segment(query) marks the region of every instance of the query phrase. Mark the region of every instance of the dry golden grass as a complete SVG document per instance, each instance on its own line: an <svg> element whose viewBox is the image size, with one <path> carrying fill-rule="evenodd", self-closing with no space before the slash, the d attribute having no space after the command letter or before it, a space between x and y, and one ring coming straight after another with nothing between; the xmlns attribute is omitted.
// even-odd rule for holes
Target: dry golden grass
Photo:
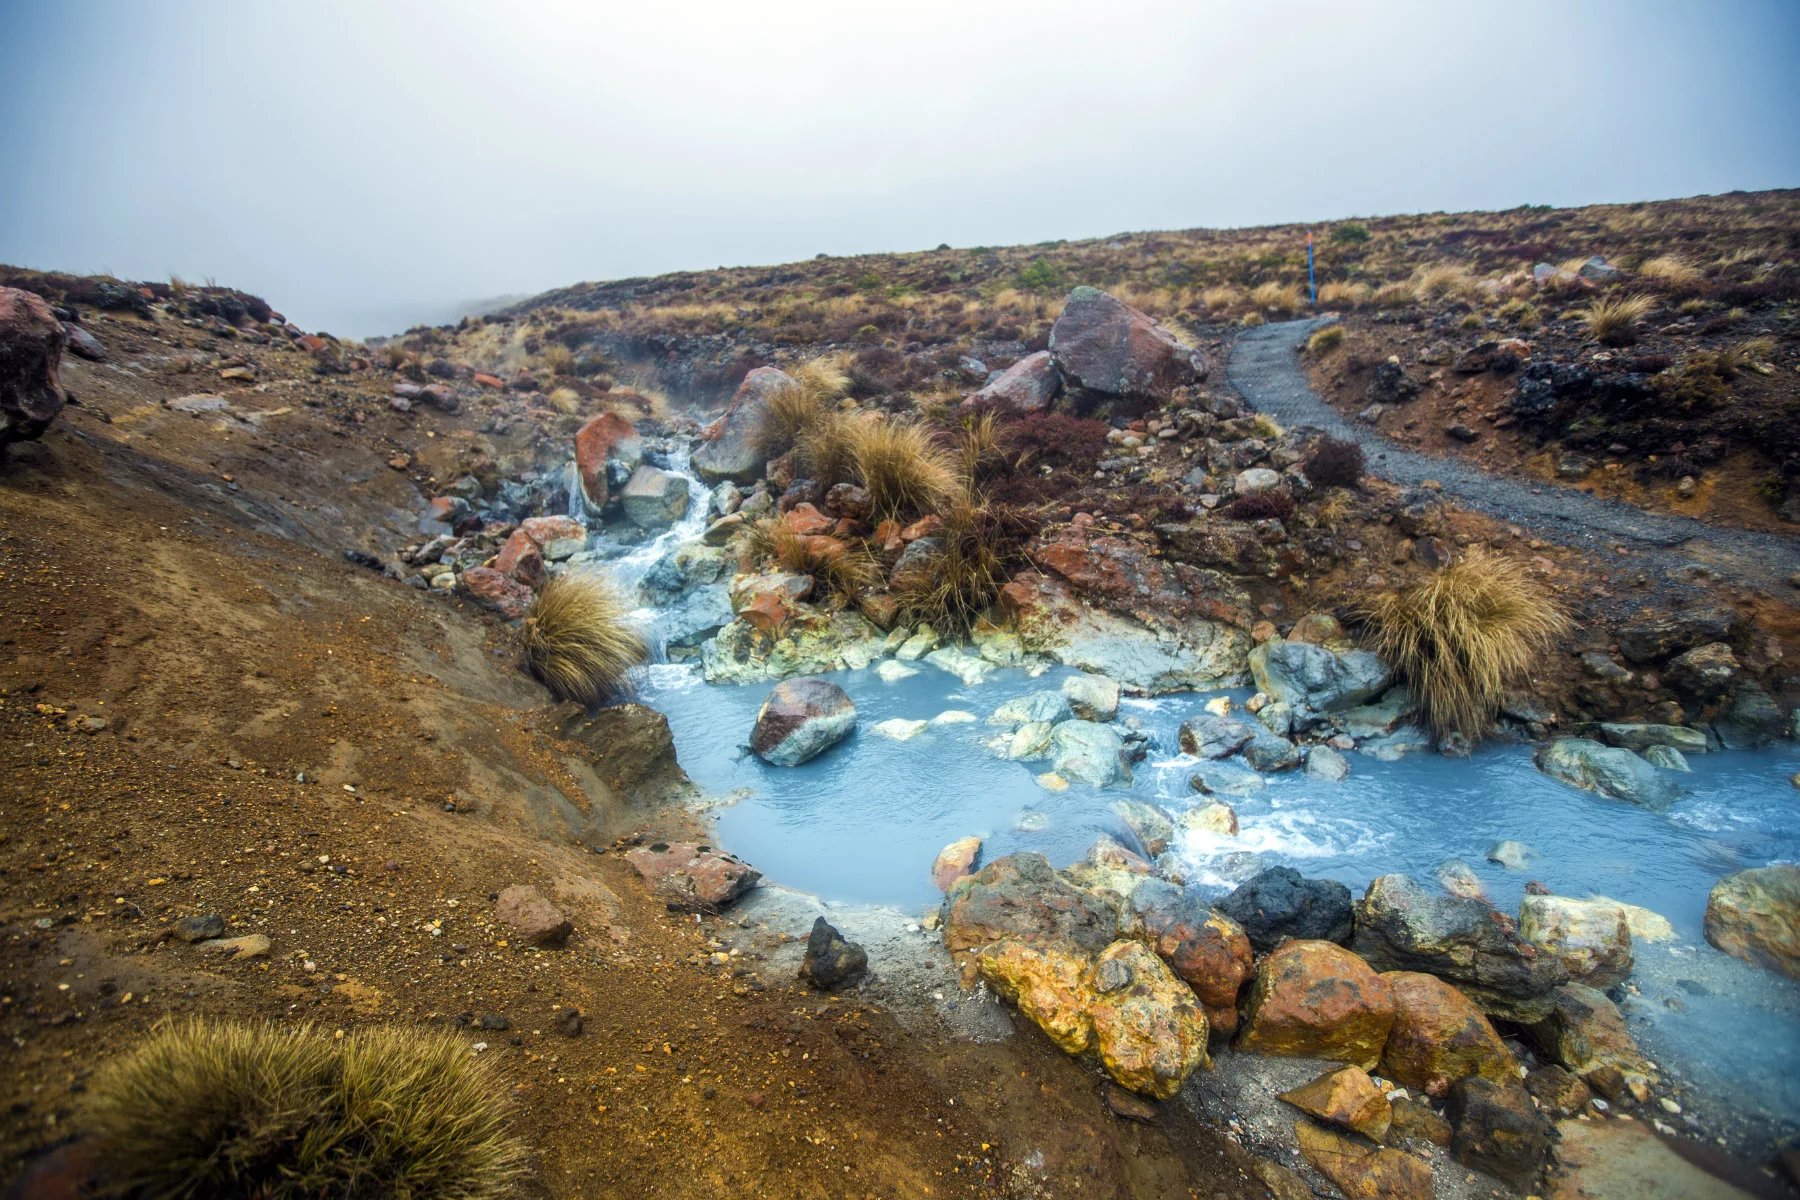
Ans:
<svg viewBox="0 0 1800 1200"><path fill-rule="evenodd" d="M1695 287L1704 281L1704 272L1675 254L1665 254L1649 258L1638 267L1638 274L1648 279L1659 281L1671 288L1682 290Z"/></svg>
<svg viewBox="0 0 1800 1200"><path fill-rule="evenodd" d="M1371 297L1372 304L1379 308L1394 308L1411 306L1417 303L1418 296L1412 283L1405 281L1395 281L1378 286Z"/></svg>
<svg viewBox="0 0 1800 1200"><path fill-rule="evenodd" d="M628 619L631 609L602 576L588 571L569 571L551 578L533 601L524 618L522 639L527 668L560 700L571 700L592 707L621 689L631 668L647 659L647 645Z"/></svg>
<svg viewBox="0 0 1800 1200"><path fill-rule="evenodd" d="M547 397L549 403L556 411L565 415L575 415L580 411L581 403L581 396L570 387L559 387L552 390Z"/></svg>
<svg viewBox="0 0 1800 1200"><path fill-rule="evenodd" d="M827 608L838 609L855 602L858 597L880 584L883 578L882 563L865 546L848 544L832 538L799 535L779 518L767 518L752 525L745 542L745 549L752 565L761 560L771 560L785 572L812 576L815 582L814 601Z"/></svg>
<svg viewBox="0 0 1800 1200"><path fill-rule="evenodd" d="M395 1027L359 1031L339 1042L312 1028L195 1021L163 1025L124 1057L105 1065L90 1087L85 1120L107 1193L144 1198L255 1197L259 1200L307 1200L323 1196L368 1197L372 1200L491 1200L512 1194L525 1173L526 1152L508 1130L507 1093L492 1071L452 1034Z"/></svg>
<svg viewBox="0 0 1800 1200"><path fill-rule="evenodd" d="M1550 592L1515 559L1476 546L1460 560L1407 590L1381 595L1365 607L1381 653L1410 685L1433 731L1440 737L1455 733L1473 740L1481 736L1497 712L1506 690L1524 679L1532 666L1567 626L1566 617Z"/></svg>
<svg viewBox="0 0 1800 1200"><path fill-rule="evenodd" d="M843 367L843 357L833 355L816 358L791 368L786 372L794 381L792 386L784 386L770 395L768 416L760 432L759 444L765 455L771 457L797 444L809 431L829 414L850 388L850 379Z"/></svg>
<svg viewBox="0 0 1800 1200"><path fill-rule="evenodd" d="M833 411L826 413L802 431L795 443L799 465L806 475L828 489L838 483L852 481L856 474L852 432L857 424L874 418L858 414Z"/></svg>
<svg viewBox="0 0 1800 1200"><path fill-rule="evenodd" d="M1321 285L1318 292L1320 306L1339 308L1352 308L1359 307L1369 302L1372 294L1371 288L1366 283L1339 281L1334 280Z"/></svg>
<svg viewBox="0 0 1800 1200"><path fill-rule="evenodd" d="M972 487L964 490L942 509L943 527L934 535L943 548L928 568L905 573L891 581L894 593L907 620L927 622L940 632L968 630L992 603L1019 563L1018 549L1033 524L1015 510L985 501Z"/></svg>
<svg viewBox="0 0 1800 1200"><path fill-rule="evenodd" d="M575 358L573 351L568 347L560 343L552 343L544 348L540 356L543 366L557 376L567 376L574 372Z"/></svg>
<svg viewBox="0 0 1800 1200"><path fill-rule="evenodd" d="M849 453L861 483L870 493L876 514L882 518L899 518L937 511L955 497L960 488L954 459L923 423L882 418L852 422L848 427Z"/></svg>
<svg viewBox="0 0 1800 1200"><path fill-rule="evenodd" d="M1244 302L1244 294L1241 289L1231 286L1215 286L1204 289L1200 294L1201 303L1210 312L1222 312L1241 306Z"/></svg>
<svg viewBox="0 0 1800 1200"><path fill-rule="evenodd" d="M1294 283L1283 284L1272 281L1256 286L1251 293L1251 301L1257 309L1285 314L1291 314L1299 310L1303 303L1302 291L1299 285Z"/></svg>
<svg viewBox="0 0 1800 1200"><path fill-rule="evenodd" d="M1655 308L1655 302L1650 296L1640 296L1599 298L1580 313L1590 336L1604 345L1617 347L1631 344L1637 340L1639 323Z"/></svg>
<svg viewBox="0 0 1800 1200"><path fill-rule="evenodd" d="M1412 282L1412 289L1415 296L1426 300L1436 300L1464 298L1474 293L1476 284L1465 268L1454 264L1440 264L1421 268L1416 272Z"/></svg>
<svg viewBox="0 0 1800 1200"><path fill-rule="evenodd" d="M1343 345L1345 333L1341 324L1332 324L1317 331L1310 336L1305 344L1305 351L1308 355L1317 356Z"/></svg>

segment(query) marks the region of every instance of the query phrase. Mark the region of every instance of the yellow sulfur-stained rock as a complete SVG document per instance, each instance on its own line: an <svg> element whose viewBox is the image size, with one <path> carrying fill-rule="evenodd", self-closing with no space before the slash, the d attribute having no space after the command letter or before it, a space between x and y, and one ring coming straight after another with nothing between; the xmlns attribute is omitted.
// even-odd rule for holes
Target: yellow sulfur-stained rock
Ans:
<svg viewBox="0 0 1800 1200"><path fill-rule="evenodd" d="M1362 1135L1376 1142L1383 1142L1393 1121L1393 1110L1388 1098L1361 1067L1348 1064L1303 1086L1282 1094L1279 1098L1311 1116Z"/></svg>
<svg viewBox="0 0 1800 1200"><path fill-rule="evenodd" d="M1329 1179L1350 1200L1432 1200L1431 1170L1427 1164L1402 1151L1369 1146L1312 1121L1301 1121L1294 1126L1299 1150L1308 1163Z"/></svg>
<svg viewBox="0 0 1800 1200"><path fill-rule="evenodd" d="M1094 1046L1109 1074L1122 1086L1160 1100L1173 1096L1192 1072L1206 1061L1208 1021L1194 994L1152 950L1135 941L1119 941L1108 947L1097 959L1087 977Z"/></svg>
<svg viewBox="0 0 1800 1200"><path fill-rule="evenodd" d="M1239 1049L1249 1052L1334 1059L1373 1069L1379 1061L1394 1020L1394 1002L1386 982L1358 956L1333 943L1313 940L1289 941L1264 958L1259 966L1238 1040Z"/></svg>
<svg viewBox="0 0 1800 1200"><path fill-rule="evenodd" d="M1455 1080L1474 1074L1502 1083L1517 1079L1517 1062L1480 1009L1460 991L1436 977L1419 972L1386 972L1382 975L1395 1004L1395 1019L1382 1058L1383 1074L1403 1084L1441 1098Z"/></svg>
<svg viewBox="0 0 1800 1200"><path fill-rule="evenodd" d="M1079 1054L1087 1048L1094 1033L1085 995L1088 962L1080 956L1052 948L1035 948L1016 941L1002 941L982 948L975 958L981 975L998 994L1016 1004L1020 1011L1036 1023L1057 1046L1069 1054Z"/></svg>

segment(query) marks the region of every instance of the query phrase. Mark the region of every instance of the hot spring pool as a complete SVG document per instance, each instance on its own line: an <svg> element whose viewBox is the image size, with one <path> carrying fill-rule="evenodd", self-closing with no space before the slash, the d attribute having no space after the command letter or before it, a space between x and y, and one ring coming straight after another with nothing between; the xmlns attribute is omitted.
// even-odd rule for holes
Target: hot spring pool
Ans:
<svg viewBox="0 0 1800 1200"><path fill-rule="evenodd" d="M1221 796L1239 813L1240 836L1183 833L1175 848L1191 884L1218 895L1263 866L1283 865L1344 882L1358 896L1373 877L1398 870L1426 882L1446 858L1469 864L1498 908L1514 912L1530 878L1570 896L1604 895L1663 914L1679 933L1674 944L1640 945L1624 1006L1639 1042L1667 1073L1694 1086L1749 1138L1780 1137L1800 1123L1800 985L1712 950L1701 934L1707 894L1722 874L1800 858L1800 793L1788 780L1800 767L1800 747L1786 744L1775 750L1692 755L1683 798L1665 815L1565 786L1536 771L1527 746L1490 746L1461 761L1425 752L1388 763L1350 752L1351 777L1336 783L1295 772L1272 776L1255 793ZM1152 741L1129 786L1045 791L1034 778L1047 764L1008 761L984 744L1001 731L987 719L1005 699L1058 685L1068 671L999 670L974 687L921 662L918 675L888 684L871 669L830 675L858 705L859 728L849 739L797 769L767 766L743 748L770 685L718 686L705 684L696 664L663 664L647 669L642 698L668 715L682 766L706 793L735 801L717 811L718 840L772 880L834 902L891 906L915 917L938 900L928 869L943 845L972 834L983 838L983 862L1020 849L1040 851L1060 866L1078 861L1103 832L1132 841L1111 804L1124 795L1153 800L1174 814L1205 800L1187 786L1196 760L1178 754L1176 730L1211 693L1123 700L1118 720L1138 723ZM1535 852L1524 871L1510 871L1485 860L1490 845L1511 837ZM922 734L902 742L873 729L889 718L934 720ZM960 711L974 720L940 719Z"/></svg>

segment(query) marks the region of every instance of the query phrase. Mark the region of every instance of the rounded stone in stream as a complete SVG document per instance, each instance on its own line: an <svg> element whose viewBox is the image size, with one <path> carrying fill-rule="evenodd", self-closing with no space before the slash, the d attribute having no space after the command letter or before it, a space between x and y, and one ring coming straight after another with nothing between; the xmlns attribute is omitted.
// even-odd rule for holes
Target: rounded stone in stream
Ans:
<svg viewBox="0 0 1800 1200"><path fill-rule="evenodd" d="M1305 878L1290 867L1272 867L1257 874L1219 902L1217 907L1241 926L1257 954L1270 952L1285 939L1320 940L1341 943L1349 941L1354 921L1350 889L1337 881Z"/></svg>
<svg viewBox="0 0 1800 1200"><path fill-rule="evenodd" d="M808 761L845 738L856 726L856 708L848 696L838 685L816 678L784 680L775 687L759 711L749 746L758 757L775 766L795 766Z"/></svg>
<svg viewBox="0 0 1800 1200"><path fill-rule="evenodd" d="M799 975L817 989L831 990L866 973L868 960L866 952L862 947L844 939L838 930L821 916L816 919L809 936Z"/></svg>

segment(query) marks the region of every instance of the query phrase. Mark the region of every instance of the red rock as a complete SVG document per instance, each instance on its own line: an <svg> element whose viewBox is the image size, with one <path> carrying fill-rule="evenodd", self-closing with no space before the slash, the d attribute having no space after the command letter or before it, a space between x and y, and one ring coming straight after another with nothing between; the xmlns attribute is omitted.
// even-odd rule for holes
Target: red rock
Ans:
<svg viewBox="0 0 1800 1200"><path fill-rule="evenodd" d="M459 410L460 402L452 388L445 384L437 383L424 386L421 390L421 399L440 411L451 414Z"/></svg>
<svg viewBox="0 0 1800 1200"><path fill-rule="evenodd" d="M1204 1007L1213 1031L1223 1035L1233 1034L1239 1025L1238 998L1243 986L1253 975L1253 950L1246 935L1238 923L1191 894L1184 893L1171 904L1143 907L1135 914L1145 940L1168 965L1192 989Z"/></svg>
<svg viewBox="0 0 1800 1200"><path fill-rule="evenodd" d="M1502 1083L1517 1079L1517 1061L1476 1004L1453 986L1433 976L1416 972L1395 971L1382 974L1396 1005L1395 1020L1382 1057L1382 1073L1400 1083L1441 1098L1456 1080L1475 1074Z"/></svg>
<svg viewBox="0 0 1800 1200"><path fill-rule="evenodd" d="M884 553L898 553L904 545L901 536L901 527L898 522L892 519L884 519L877 526L872 539Z"/></svg>
<svg viewBox="0 0 1800 1200"><path fill-rule="evenodd" d="M608 411L593 418L577 431L574 441L576 462L583 491L589 504L596 508L603 507L607 500L606 463L609 457L618 457L634 448L639 439L636 429L624 417Z"/></svg>
<svg viewBox="0 0 1800 1200"><path fill-rule="evenodd" d="M478 372L473 375L473 382L480 386L495 390L501 390L504 386L503 381L496 376L486 373Z"/></svg>
<svg viewBox="0 0 1800 1200"><path fill-rule="evenodd" d="M558 540L585 539L587 534L586 527L576 520L566 515L526 517L520 524L520 529L541 547Z"/></svg>
<svg viewBox="0 0 1800 1200"><path fill-rule="evenodd" d="M763 634L774 635L791 617L794 611L779 595L772 593L762 593L754 596L737 610L737 616Z"/></svg>
<svg viewBox="0 0 1800 1200"><path fill-rule="evenodd" d="M956 880L973 873L974 864L979 854L982 842L982 838L971 836L952 842L940 851L932 865L932 878L939 890L946 892Z"/></svg>
<svg viewBox="0 0 1800 1200"><path fill-rule="evenodd" d="M496 907L496 917L512 929L519 938L530 945L553 946L562 944L572 931L572 922L534 887L515 883L499 892Z"/></svg>
<svg viewBox="0 0 1800 1200"><path fill-rule="evenodd" d="M1262 959L1237 1043L1243 1051L1333 1059L1372 1069L1377 1065L1394 1021L1395 1004L1387 983L1357 955L1326 941L1296 940L1287 942Z"/></svg>
<svg viewBox="0 0 1800 1200"><path fill-rule="evenodd" d="M524 530L520 528L512 533L492 563L494 569L510 576L534 590L541 587L548 577L540 545Z"/></svg>
<svg viewBox="0 0 1800 1200"><path fill-rule="evenodd" d="M1143 403L1169 400L1175 388L1205 379L1209 367L1200 352L1187 348L1145 314L1094 288L1078 286L1070 295L1050 332L1049 353L1067 385Z"/></svg>
<svg viewBox="0 0 1800 1200"><path fill-rule="evenodd" d="M782 518L783 524L795 534L806 536L827 534L834 528L834 521L822 513L811 503L801 502L789 510Z"/></svg>
<svg viewBox="0 0 1800 1200"><path fill-rule="evenodd" d="M942 519L934 513L917 520L900 531L899 536L902 542L909 543L925 537L933 536L942 529Z"/></svg>
<svg viewBox="0 0 1800 1200"><path fill-rule="evenodd" d="M656 895L672 908L697 911L718 909L734 901L760 879L760 873L734 857L710 847L686 843L658 843L628 851L625 857Z"/></svg>
<svg viewBox="0 0 1800 1200"><path fill-rule="evenodd" d="M463 572L460 578L461 587L477 602L509 619L517 619L525 614L534 595L532 589L498 570L488 567L475 567Z"/></svg>
<svg viewBox="0 0 1800 1200"><path fill-rule="evenodd" d="M1061 380L1048 351L1039 351L1020 360L1007 369L996 379L963 401L963 408L971 408L984 403L991 403L1017 414L1026 414L1044 411L1061 391Z"/></svg>
<svg viewBox="0 0 1800 1200"><path fill-rule="evenodd" d="M66 399L58 375L63 352L68 342L67 333L46 302L35 294L0 286L0 451L11 442L38 438L60 412Z"/></svg>

